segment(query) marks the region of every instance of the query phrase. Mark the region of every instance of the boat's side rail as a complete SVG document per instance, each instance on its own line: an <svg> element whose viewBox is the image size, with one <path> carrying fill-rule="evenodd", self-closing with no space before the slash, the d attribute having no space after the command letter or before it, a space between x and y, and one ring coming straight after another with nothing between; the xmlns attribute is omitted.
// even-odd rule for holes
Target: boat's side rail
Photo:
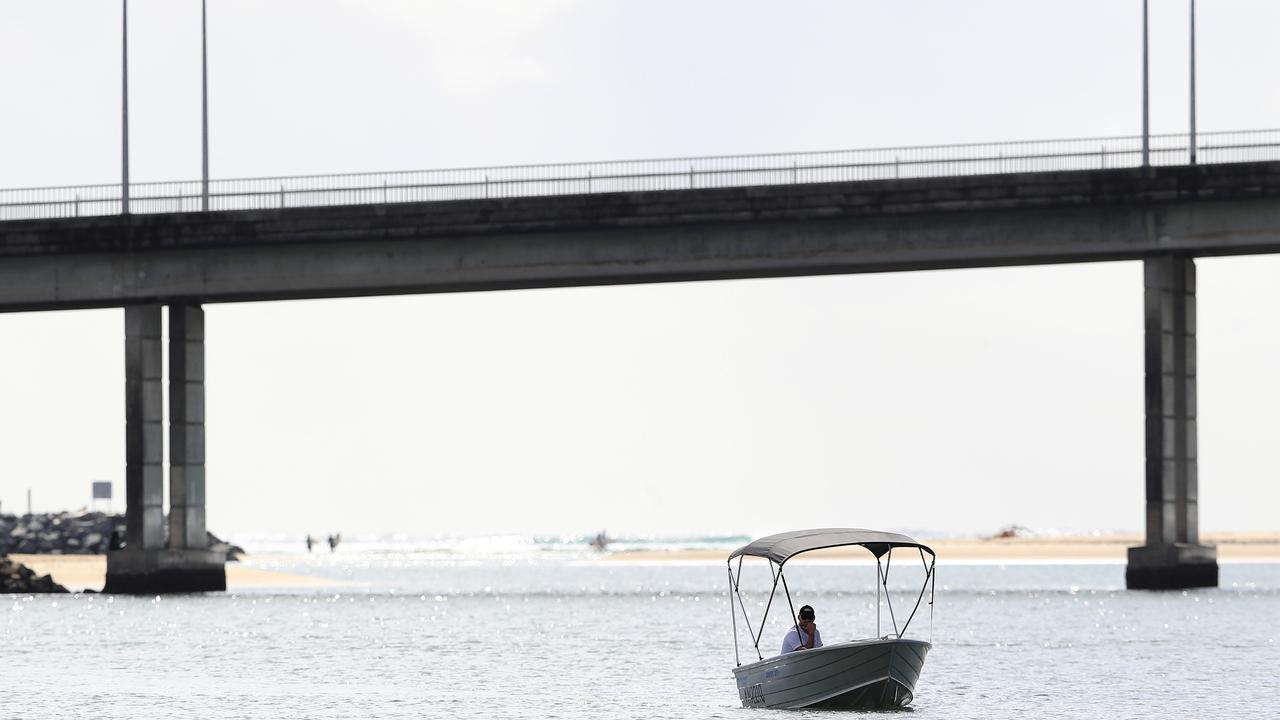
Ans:
<svg viewBox="0 0 1280 720"><path fill-rule="evenodd" d="M747 672L752 672L769 665L795 662L811 658L817 658L823 655L855 648L879 645L920 645L928 649L932 649L932 644L927 641L909 638L871 638L846 641L824 645L822 647L797 651L765 658L756 662L742 665L732 669L735 675Z"/></svg>

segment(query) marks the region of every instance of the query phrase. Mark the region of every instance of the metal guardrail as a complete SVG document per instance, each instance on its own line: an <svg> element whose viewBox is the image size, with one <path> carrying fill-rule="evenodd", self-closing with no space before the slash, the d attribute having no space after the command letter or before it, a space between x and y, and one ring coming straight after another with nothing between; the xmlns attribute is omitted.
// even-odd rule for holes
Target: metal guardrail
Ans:
<svg viewBox="0 0 1280 720"><path fill-rule="evenodd" d="M812 152L532 165L397 172L211 180L209 184L210 211L436 201L730 187L1138 167L1141 163L1141 136ZM0 220L112 215L121 213L120 184L95 185L0 190ZM1280 130L1199 133L1196 144L1198 164L1280 160ZM199 180L130 184L130 211L134 214L201 211L201 184ZM1160 166L1189 164L1188 134L1151 135L1150 164Z"/></svg>

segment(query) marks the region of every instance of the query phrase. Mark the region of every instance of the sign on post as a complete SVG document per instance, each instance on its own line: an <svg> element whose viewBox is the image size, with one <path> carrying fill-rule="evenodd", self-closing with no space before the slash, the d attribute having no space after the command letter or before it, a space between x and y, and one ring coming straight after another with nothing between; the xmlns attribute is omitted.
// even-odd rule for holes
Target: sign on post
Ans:
<svg viewBox="0 0 1280 720"><path fill-rule="evenodd" d="M96 480L92 482L92 497L91 504L95 510L100 511L102 506L101 501L105 501L106 510L109 514L112 510L112 482L108 480Z"/></svg>

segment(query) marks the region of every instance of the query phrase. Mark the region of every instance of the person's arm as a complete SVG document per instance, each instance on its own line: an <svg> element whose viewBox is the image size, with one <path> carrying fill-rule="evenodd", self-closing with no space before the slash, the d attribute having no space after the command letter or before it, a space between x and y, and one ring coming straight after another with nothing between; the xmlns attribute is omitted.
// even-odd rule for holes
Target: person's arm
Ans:
<svg viewBox="0 0 1280 720"><path fill-rule="evenodd" d="M809 622L807 631L808 637L804 646L807 649L813 649L815 646L815 642L817 631L817 627L815 623Z"/></svg>

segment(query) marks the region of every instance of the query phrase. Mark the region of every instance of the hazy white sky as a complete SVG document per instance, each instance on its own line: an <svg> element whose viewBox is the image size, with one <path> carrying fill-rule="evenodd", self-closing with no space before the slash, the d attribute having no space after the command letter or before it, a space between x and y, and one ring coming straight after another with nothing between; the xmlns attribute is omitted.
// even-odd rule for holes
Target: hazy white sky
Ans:
<svg viewBox="0 0 1280 720"><path fill-rule="evenodd" d="M224 534L260 531L460 533L519 532L754 533L821 524L984 532L1011 522L1046 528L1140 529L1143 499L1141 265L1110 264L302 302L207 306L209 527ZM226 177L1131 134L1140 131L1140 2L741 2L209 0L212 176ZM0 503L19 511L31 486L38 511L85 505L91 478L112 478L123 495L123 311L0 315ZM97 0L0 1L0 188L119 181L119 3ZM1201 522L1206 530L1275 529L1280 467L1274 448L1280 261L1256 257L1200 261ZM199 177L199 0L133 0L130 6L132 177L140 181ZM1278 4L1217 0L1199 5L1199 128L1203 131L1280 127ZM1177 133L1187 128L1186 1L1152 0L1152 131Z"/></svg>

